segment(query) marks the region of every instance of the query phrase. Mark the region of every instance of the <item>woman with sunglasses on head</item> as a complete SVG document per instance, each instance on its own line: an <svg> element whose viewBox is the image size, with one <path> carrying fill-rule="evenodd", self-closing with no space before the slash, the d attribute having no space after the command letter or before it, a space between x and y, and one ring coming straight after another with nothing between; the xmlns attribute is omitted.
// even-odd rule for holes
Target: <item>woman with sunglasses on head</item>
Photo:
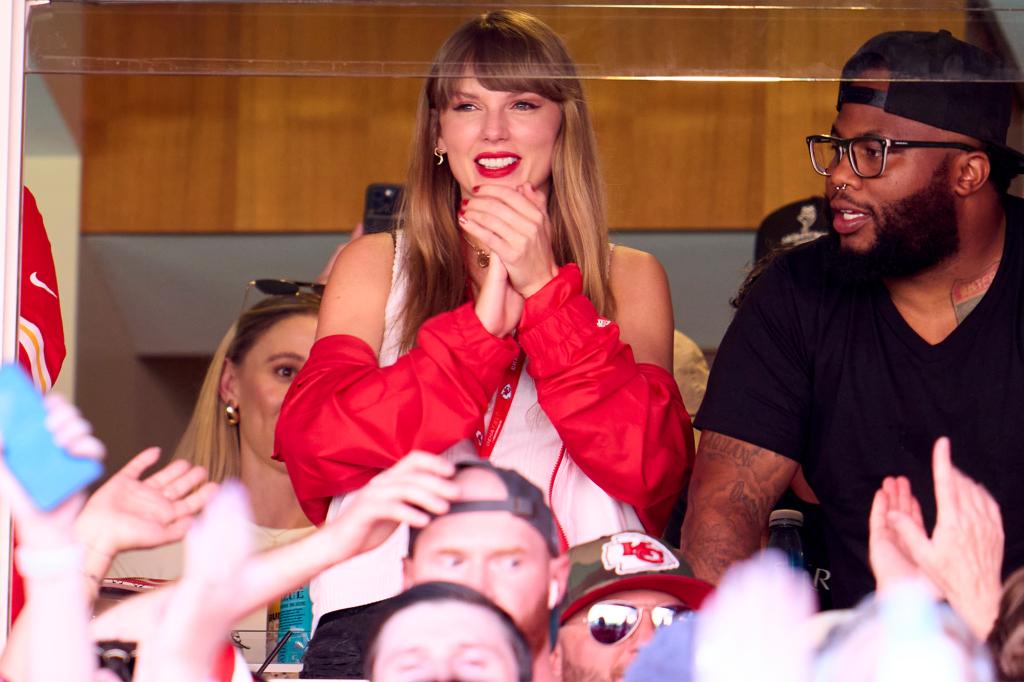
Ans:
<svg viewBox="0 0 1024 682"><path fill-rule="evenodd" d="M275 424L287 389L304 364L313 341L320 301L321 286L275 280L258 280L249 285L271 295L245 310L220 342L207 371L191 419L174 456L183 459L207 468L211 481L237 478L246 488L252 501L254 544L258 552L293 541L313 531L299 505L284 466L271 458ZM177 579L182 569L182 543L177 543L152 550L124 553L115 558L109 576ZM246 620L249 629L264 629L267 625L258 615Z"/></svg>
<svg viewBox="0 0 1024 682"><path fill-rule="evenodd" d="M363 237L341 252L329 280L311 358L290 391L278 424L276 452L286 463L304 510L316 524L339 513L345 496L416 448L444 454L449 459L484 457L520 472L549 495L567 545L629 528L660 533L682 485L692 454L692 429L671 374L673 318L667 279L661 265L647 253L609 246L595 142L579 78L563 43L547 25L519 11L494 11L465 23L440 48L420 99L410 167L397 233ZM341 566L312 589L317 612L395 595L399 587L403 540L397 536L359 566Z"/></svg>

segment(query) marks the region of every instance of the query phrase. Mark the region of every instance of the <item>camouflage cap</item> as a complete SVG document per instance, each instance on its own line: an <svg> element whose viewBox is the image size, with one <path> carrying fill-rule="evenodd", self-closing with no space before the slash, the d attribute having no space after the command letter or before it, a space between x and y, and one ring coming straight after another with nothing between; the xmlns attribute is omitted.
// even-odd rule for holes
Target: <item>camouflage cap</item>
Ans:
<svg viewBox="0 0 1024 682"><path fill-rule="evenodd" d="M699 608L705 597L714 589L712 585L693 576L692 570L681 554L654 537L635 531L625 531L573 547L569 549L570 569L567 590L559 622L563 623L580 610L605 597L621 591L644 589L659 591L675 597L693 609Z"/></svg>

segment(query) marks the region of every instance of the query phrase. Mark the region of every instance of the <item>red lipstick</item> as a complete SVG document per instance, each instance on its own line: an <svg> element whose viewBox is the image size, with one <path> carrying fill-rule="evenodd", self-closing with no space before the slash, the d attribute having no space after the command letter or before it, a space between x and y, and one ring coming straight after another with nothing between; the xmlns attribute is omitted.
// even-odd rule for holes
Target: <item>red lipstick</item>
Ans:
<svg viewBox="0 0 1024 682"><path fill-rule="evenodd" d="M517 169L521 161L521 157L510 152L487 152L479 154L474 158L475 165L477 170L480 175L486 178L491 179L501 178L509 175Z"/></svg>

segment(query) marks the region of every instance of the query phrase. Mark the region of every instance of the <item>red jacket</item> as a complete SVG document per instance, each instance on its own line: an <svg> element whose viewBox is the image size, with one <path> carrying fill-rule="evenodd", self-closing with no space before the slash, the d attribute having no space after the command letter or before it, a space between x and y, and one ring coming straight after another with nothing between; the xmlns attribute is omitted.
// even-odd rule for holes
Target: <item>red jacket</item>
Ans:
<svg viewBox="0 0 1024 682"><path fill-rule="evenodd" d="M571 459L609 495L633 506L648 532L661 534L693 459L692 427L671 373L654 365L635 362L631 349L619 339L618 325L600 317L583 293L579 267L570 263L539 292L527 299L518 330L518 343L510 337L499 339L482 328L471 303L429 319L419 330L416 346L389 367L380 368L372 349L357 337L339 334L318 340L287 394L276 427L275 456L285 461L303 510L314 523L323 523L332 496L352 492L415 448L438 453L474 433L509 364L523 348L529 360L527 370L535 381L541 407L563 440Z"/></svg>

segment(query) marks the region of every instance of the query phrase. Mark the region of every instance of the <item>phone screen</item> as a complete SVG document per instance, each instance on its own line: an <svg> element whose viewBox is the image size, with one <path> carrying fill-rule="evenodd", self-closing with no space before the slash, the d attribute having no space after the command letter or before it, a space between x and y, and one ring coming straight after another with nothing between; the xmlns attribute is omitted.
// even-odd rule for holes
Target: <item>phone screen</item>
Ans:
<svg viewBox="0 0 1024 682"><path fill-rule="evenodd" d="M48 511L98 478L102 472L102 464L96 460L71 456L55 444L52 435L45 425L46 409L41 395L18 365L8 364L0 368L0 434L3 440L3 455L7 466L37 507Z"/></svg>

